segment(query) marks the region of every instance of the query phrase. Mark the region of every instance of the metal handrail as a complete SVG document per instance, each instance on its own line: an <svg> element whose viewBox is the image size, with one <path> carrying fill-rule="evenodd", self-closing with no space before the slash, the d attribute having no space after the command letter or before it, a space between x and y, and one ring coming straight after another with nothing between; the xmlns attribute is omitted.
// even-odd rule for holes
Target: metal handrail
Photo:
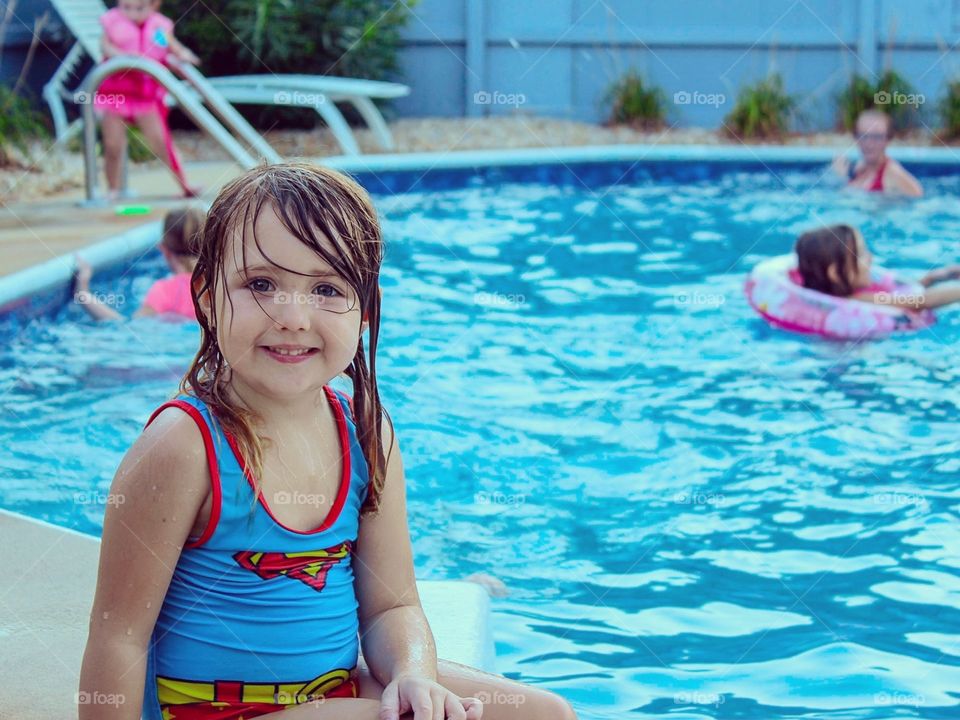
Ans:
<svg viewBox="0 0 960 720"><path fill-rule="evenodd" d="M114 73L125 70L137 70L150 75L168 90L192 121L212 136L231 156L236 162L246 169L255 167L258 163L188 89L184 83L180 81L162 64L138 56L120 55L96 65L85 78L75 99L82 106L86 195L86 205L98 205L96 155L96 126L93 101L95 92L106 77Z"/></svg>
<svg viewBox="0 0 960 720"><path fill-rule="evenodd" d="M243 117L213 86L208 79L193 66L173 58L167 61L169 66L181 74L200 95L203 100L226 126L258 152L260 156L270 163L280 163L284 160Z"/></svg>

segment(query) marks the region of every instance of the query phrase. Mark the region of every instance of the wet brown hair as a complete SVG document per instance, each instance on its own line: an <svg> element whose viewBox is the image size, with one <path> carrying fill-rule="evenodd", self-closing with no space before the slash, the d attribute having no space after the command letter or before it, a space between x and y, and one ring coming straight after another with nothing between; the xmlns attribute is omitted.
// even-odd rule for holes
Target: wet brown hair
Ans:
<svg viewBox="0 0 960 720"><path fill-rule="evenodd" d="M164 220L161 245L174 255L195 259L199 251L199 235L205 220L205 213L197 207L186 207L169 211Z"/></svg>
<svg viewBox="0 0 960 720"><path fill-rule="evenodd" d="M262 474L264 440L255 431L256 414L232 401L226 389L229 371L217 341L216 289L226 284L225 257L232 237L246 239L247 228L254 228L263 208L272 209L287 231L322 258L355 292L362 318L368 321L368 356L361 333L352 363L344 371L353 384L353 408L358 440L369 469L369 488L362 512L376 512L385 480L387 459L382 448L382 420L385 416L392 432L392 422L381 405L377 385L375 363L380 317L379 274L383 256L382 234L376 212L366 191L352 179L336 171L305 163L285 163L251 169L224 187L211 206L201 233L198 258L192 277L194 303L201 330L200 348L181 384L181 390L203 400L225 429L236 438L239 450L256 483ZM210 311L203 310L199 300L206 294ZM243 244L242 261L246 266L246 250ZM253 241L263 251L254 232ZM296 269L283 268L301 275Z"/></svg>
<svg viewBox="0 0 960 720"><path fill-rule="evenodd" d="M798 257L798 270L802 277L805 287L834 296L848 297L856 292L853 279L856 274L859 260L857 246L856 231L852 226L843 224L825 227L803 233L796 242L795 251ZM837 269L837 281L830 277L827 269L834 264Z"/></svg>

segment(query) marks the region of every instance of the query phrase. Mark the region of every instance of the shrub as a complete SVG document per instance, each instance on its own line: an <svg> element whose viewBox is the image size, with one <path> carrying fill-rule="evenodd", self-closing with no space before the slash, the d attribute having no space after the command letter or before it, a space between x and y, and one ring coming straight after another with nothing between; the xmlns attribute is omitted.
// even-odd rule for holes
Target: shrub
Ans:
<svg viewBox="0 0 960 720"><path fill-rule="evenodd" d="M782 80L779 74L773 74L755 84L744 87L739 93L733 109L723 122L728 134L738 138L781 138L787 131L790 119L796 104L795 99L784 91Z"/></svg>
<svg viewBox="0 0 960 720"><path fill-rule="evenodd" d="M942 121L942 128L941 135L946 139L952 140L960 137L960 78L949 82L947 86L947 91L939 105L939 110Z"/></svg>
<svg viewBox="0 0 960 720"><path fill-rule="evenodd" d="M399 73L398 52L401 45L401 32L416 1L366 0L210 0L198 6L193 0L169 0L164 4L165 14L179 19L176 31L178 38L201 57L203 73L211 76L256 73L333 75L381 80L390 79ZM318 117L314 111L299 109L255 108L241 106L241 111L262 125L283 120L287 124L312 126Z"/></svg>
<svg viewBox="0 0 960 720"><path fill-rule="evenodd" d="M0 85L0 166L6 166L15 162L14 151L26 156L29 152L29 140L46 137L48 133L44 116L36 110L29 100L5 85Z"/></svg>
<svg viewBox="0 0 960 720"><path fill-rule="evenodd" d="M611 104L610 124L625 124L645 130L655 129L663 126L666 113L664 93L660 88L646 85L639 73L631 70L609 88L604 99L605 104Z"/></svg>
<svg viewBox="0 0 960 720"><path fill-rule="evenodd" d="M856 120L860 113L874 106L876 91L875 87L864 77L860 75L854 75L847 86L840 94L838 98L839 129L852 133L855 126Z"/></svg>
<svg viewBox="0 0 960 720"><path fill-rule="evenodd" d="M16 163L15 151L22 155L29 155L29 140L48 136L47 124L43 115L37 111L31 101L20 92L24 86L27 75L33 61L41 33L49 17L45 13L34 21L32 40L16 80L12 86L0 84L0 167ZM15 14L16 0L10 0L0 20L0 55L3 54L5 37L8 25Z"/></svg>
<svg viewBox="0 0 960 720"><path fill-rule="evenodd" d="M854 130L857 116L866 109L874 109L888 114L891 119L891 126L894 132L900 132L915 125L918 115L918 102L907 102L919 98L911 84L896 71L888 69L873 84L861 75L854 75L849 84L840 94L838 99L840 128L851 133Z"/></svg>

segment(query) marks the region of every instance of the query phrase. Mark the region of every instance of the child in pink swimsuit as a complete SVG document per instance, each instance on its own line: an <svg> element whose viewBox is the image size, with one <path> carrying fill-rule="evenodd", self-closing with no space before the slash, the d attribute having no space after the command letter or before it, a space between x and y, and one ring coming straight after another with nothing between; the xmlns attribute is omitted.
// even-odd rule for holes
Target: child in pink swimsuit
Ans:
<svg viewBox="0 0 960 720"><path fill-rule="evenodd" d="M112 74L104 79L94 96L94 105L101 117L106 176L112 199L119 191L123 158L126 152L126 123L136 123L153 153L169 167L187 197L194 197L199 191L188 185L168 128L164 88L151 76L140 71L128 70ZM174 22L157 12L160 0L118 0L118 6L106 12L99 20L104 29L101 43L104 60L120 55L137 55L165 65L169 55L194 65L199 63L197 56L179 42L173 35Z"/></svg>
<svg viewBox="0 0 960 720"><path fill-rule="evenodd" d="M197 260L198 235L205 219L205 213L197 208L186 208L169 212L164 221L163 237L159 247L174 275L155 282L146 295L143 305L136 312L134 316L163 315L175 320L196 320L191 287L192 272ZM123 316L90 292L91 266L79 256L76 256L77 269L75 299L96 320L122 320Z"/></svg>
<svg viewBox="0 0 960 720"><path fill-rule="evenodd" d="M950 266L933 270L918 282L922 289L912 292L897 292L898 284L892 276L875 279L871 276L873 255L867 247L860 231L849 225L835 225L819 228L802 234L797 241L795 248L798 259L798 271L795 277L803 286L829 295L848 298L865 302L899 307L909 310L932 309L960 301L960 284L950 283L941 287L932 286L960 278L960 266Z"/></svg>

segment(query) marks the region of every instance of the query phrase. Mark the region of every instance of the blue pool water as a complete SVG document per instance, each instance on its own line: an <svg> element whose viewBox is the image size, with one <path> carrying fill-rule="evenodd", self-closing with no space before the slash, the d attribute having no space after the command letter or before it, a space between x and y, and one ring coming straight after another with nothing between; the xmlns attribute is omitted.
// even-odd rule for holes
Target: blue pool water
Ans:
<svg viewBox="0 0 960 720"><path fill-rule="evenodd" d="M929 197L913 204L837 194L818 185L820 169L729 173L684 183L646 178L606 188L505 183L378 197L388 240L380 369L383 397L398 426L409 482L411 522L419 577L442 579L483 571L503 579L512 594L494 605L499 670L566 695L585 719L668 713L675 718L956 718L960 692L960 441L957 436L959 308L928 330L861 345L813 340L771 329L753 315L741 293L745 274L759 259L787 251L797 233L821 222L859 223L876 256L908 277L960 258L960 179L928 177ZM51 320L31 321L1 350L0 505L63 525L98 534L111 475L151 410L171 393L196 348L197 330L144 319L120 326L95 326L70 307ZM93 289L122 293L131 313L163 263L153 254L132 270Z"/></svg>

